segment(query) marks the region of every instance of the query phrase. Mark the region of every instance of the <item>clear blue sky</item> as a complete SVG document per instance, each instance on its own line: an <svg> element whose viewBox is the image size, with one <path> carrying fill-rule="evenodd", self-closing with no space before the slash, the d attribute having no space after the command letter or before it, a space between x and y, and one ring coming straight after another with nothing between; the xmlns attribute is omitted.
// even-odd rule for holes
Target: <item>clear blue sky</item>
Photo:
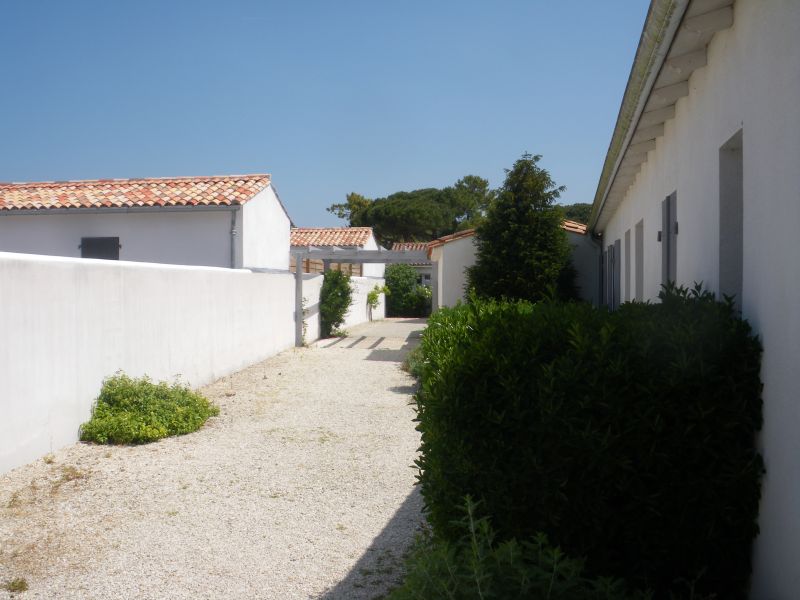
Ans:
<svg viewBox="0 0 800 600"><path fill-rule="evenodd" d="M566 190L561 202L591 202L647 10L647 0L531 0L394 2L142 0L1 0L0 182L225 174L268 172L295 222L303 226L344 224L324 210L352 190L373 198L401 190L447 186L466 174L481 175L497 187L511 164L525 151L543 155L542 164Z"/></svg>

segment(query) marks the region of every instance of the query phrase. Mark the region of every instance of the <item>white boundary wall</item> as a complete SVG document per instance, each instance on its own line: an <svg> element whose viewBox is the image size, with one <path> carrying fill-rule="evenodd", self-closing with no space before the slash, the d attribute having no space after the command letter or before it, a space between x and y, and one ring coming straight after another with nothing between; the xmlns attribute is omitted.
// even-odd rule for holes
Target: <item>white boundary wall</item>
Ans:
<svg viewBox="0 0 800 600"><path fill-rule="evenodd" d="M246 270L93 260L6 253L0 253L0 460L0 474L77 440L79 425L87 420L103 379L121 369L133 376L148 375L155 380L177 377L193 386L201 385L294 346L294 276L289 273L254 273ZM354 307L347 326L366 320L366 293L382 280L354 277ZM317 309L322 276L304 282L304 295ZM309 342L319 336L318 318L309 319ZM382 306L373 318L383 318Z"/></svg>

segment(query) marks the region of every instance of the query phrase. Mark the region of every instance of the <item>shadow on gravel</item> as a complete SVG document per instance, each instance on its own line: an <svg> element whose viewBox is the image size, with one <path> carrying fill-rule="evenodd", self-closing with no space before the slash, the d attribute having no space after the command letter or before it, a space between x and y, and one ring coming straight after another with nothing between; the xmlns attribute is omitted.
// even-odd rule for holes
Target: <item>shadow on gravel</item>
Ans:
<svg viewBox="0 0 800 600"><path fill-rule="evenodd" d="M419 488L415 487L380 533L376 536L371 545L355 564L345 578L335 586L318 597L322 600L340 600L381 598L390 590L402 582L404 557L414 540L415 535L420 531L422 520L422 499Z"/></svg>
<svg viewBox="0 0 800 600"><path fill-rule="evenodd" d="M401 348L397 349L376 348L371 351L365 360L375 361L398 362L403 362L407 354L420 343L420 338L412 333L405 339Z"/></svg>
<svg viewBox="0 0 800 600"><path fill-rule="evenodd" d="M391 391L395 393L407 395L414 395L417 391L418 387L415 383L415 385L399 386L394 386L387 388Z"/></svg>

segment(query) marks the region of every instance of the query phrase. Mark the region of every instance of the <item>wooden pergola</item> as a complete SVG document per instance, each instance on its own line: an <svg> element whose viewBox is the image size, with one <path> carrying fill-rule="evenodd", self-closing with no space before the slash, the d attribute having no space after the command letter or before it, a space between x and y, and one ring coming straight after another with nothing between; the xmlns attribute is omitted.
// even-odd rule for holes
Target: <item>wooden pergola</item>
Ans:
<svg viewBox="0 0 800 600"><path fill-rule="evenodd" d="M427 251L412 251L408 250L392 251L381 248L377 250L366 250L358 248L324 247L307 246L309 247L295 247L291 249L291 254L295 259L295 338L296 346L302 346L303 342L302 286L303 278L302 266L303 260L314 259L322 261L326 272L332 262L357 264L372 263L382 263L387 264L431 262L427 255ZM433 268L433 280L435 283L437 269Z"/></svg>

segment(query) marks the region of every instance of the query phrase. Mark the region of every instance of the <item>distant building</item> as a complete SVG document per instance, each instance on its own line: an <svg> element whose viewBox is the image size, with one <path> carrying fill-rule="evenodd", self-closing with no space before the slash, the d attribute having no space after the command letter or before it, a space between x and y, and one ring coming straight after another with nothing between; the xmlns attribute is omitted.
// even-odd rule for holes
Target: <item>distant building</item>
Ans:
<svg viewBox="0 0 800 600"><path fill-rule="evenodd" d="M466 298L467 275L466 270L476 262L475 229L470 229L442 237L429 243L429 256L434 263L432 291L433 295L433 309L445 306L452 306ZM579 294L582 299L597 304L599 299L597 266L598 262L598 250L596 245L587 234L587 226L573 221L565 220L562 225L572 249L571 260L577 272L576 284L579 288Z"/></svg>
<svg viewBox="0 0 800 600"><path fill-rule="evenodd" d="M417 272L418 282L428 287L431 287L432 267L432 263L428 261L429 262L409 263ZM428 247L428 242L394 242L391 248L392 251L427 251Z"/></svg>
<svg viewBox="0 0 800 600"><path fill-rule="evenodd" d="M291 248L307 247L328 248L336 247L350 249L378 250L379 246L371 227L343 227L339 228L292 228L291 233ZM374 263L356 264L331 262L328 267L333 270L340 270L354 276L383 277L385 268L384 263ZM312 259L304 259L302 267L304 273L323 273L325 265L322 260ZM295 272L294 256L290 260L290 271Z"/></svg>
<svg viewBox="0 0 800 600"><path fill-rule="evenodd" d="M287 270L290 220L272 185L269 174L258 175L98 180L28 183L0 183L0 251L73 257L239 268L255 267Z"/></svg>

